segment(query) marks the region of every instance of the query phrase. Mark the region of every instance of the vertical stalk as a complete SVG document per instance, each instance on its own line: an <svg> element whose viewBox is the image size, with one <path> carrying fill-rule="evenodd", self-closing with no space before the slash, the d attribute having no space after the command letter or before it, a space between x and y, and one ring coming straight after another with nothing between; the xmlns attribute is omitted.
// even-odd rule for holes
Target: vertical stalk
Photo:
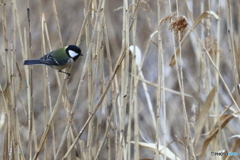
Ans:
<svg viewBox="0 0 240 160"><path fill-rule="evenodd" d="M30 159L32 159L32 142L33 124L33 108L32 103L33 99L32 94L32 85L33 87L32 80L32 67L29 67L28 80L29 78L29 87L27 88L28 90L28 123L29 131L28 129L29 134L28 149L28 154L27 158ZM27 43L29 44L25 46L27 47L26 49L28 56L26 57L31 57L32 54L31 49L31 30L30 13L30 4L29 0L27 0L27 9L28 27L28 40Z"/></svg>

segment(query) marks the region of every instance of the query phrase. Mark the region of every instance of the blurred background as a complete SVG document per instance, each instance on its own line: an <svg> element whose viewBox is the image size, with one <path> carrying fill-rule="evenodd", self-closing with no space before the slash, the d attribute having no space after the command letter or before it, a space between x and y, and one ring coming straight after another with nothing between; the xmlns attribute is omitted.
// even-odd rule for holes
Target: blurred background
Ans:
<svg viewBox="0 0 240 160"><path fill-rule="evenodd" d="M172 1L162 0L157 1L139 0L135 1L105 0L100 1L58 0L17 0L7 1L1 0L0 47L1 58L0 63L1 106L0 110L1 116L1 151L0 156L4 159L32 159L39 147L40 141L51 115L64 81L64 75L44 66L25 67L22 62L26 59L39 58L53 50L72 44L76 44L81 48L83 56L76 61L71 71L71 75L60 99L60 105L54 118L45 143L38 156L39 159L61 159L67 151L88 118L93 112L110 80L111 84L100 106L68 157L70 159L165 159L193 159L200 158L205 159L216 158L211 156L211 152L216 152L224 150L240 153L239 144L239 94L236 87L239 82L239 1L183 0ZM74 102L76 106L68 135L63 147L59 147L65 128L68 124ZM126 54L120 66L115 70L120 56ZM129 50L129 46L136 46L139 51ZM160 146L166 146L168 150L164 153ZM170 64L174 58L175 52L177 62ZM62 152L57 154L59 148ZM112 76L115 71L116 75Z"/></svg>

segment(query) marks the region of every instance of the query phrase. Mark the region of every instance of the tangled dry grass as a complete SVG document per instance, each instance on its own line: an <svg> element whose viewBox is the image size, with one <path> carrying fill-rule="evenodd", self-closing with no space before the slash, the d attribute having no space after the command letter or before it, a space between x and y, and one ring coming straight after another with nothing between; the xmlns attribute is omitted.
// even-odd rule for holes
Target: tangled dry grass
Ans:
<svg viewBox="0 0 240 160"><path fill-rule="evenodd" d="M240 154L239 97L237 86L239 82L239 22L239 1L197 1L191 0L187 1L179 0L175 1L113 0L86 0L82 1L72 0L65 1L61 0L40 0L36 1L28 0L2 0L0 6L1 10L0 67L0 90L1 114L0 125L1 159L21 160L30 159L70 159L117 159L183 159L238 159ZM33 58L37 58L55 49L71 44L75 44L81 47L84 56L79 58L71 69L72 76L68 79L64 75L45 66L23 66L23 60ZM211 152L237 152L239 156L212 156Z"/></svg>

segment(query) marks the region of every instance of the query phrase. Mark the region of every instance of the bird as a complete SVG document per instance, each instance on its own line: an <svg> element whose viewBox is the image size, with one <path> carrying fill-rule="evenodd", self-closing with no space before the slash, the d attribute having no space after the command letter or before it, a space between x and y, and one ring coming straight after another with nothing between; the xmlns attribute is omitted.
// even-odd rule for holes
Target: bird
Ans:
<svg viewBox="0 0 240 160"><path fill-rule="evenodd" d="M65 47L64 47L54 50L51 52L44 55L44 56L39 59L35 59L25 60L23 65L34 65L39 64L48 66L59 71L59 72L67 74L69 77L71 74L72 73L62 71L63 69L73 65L73 63L77 60L79 56L83 56L81 52L81 49L75 45L69 45Z"/></svg>

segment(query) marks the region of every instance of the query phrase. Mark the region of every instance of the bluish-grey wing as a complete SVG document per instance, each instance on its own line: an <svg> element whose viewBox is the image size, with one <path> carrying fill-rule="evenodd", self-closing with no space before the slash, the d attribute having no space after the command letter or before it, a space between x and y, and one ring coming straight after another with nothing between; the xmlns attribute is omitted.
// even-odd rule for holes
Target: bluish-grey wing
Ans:
<svg viewBox="0 0 240 160"><path fill-rule="evenodd" d="M40 63L48 65L56 65L57 66L66 64L68 60L66 59L65 61L64 59L60 61L58 61L54 58L53 58L52 54L54 51L51 52L45 55L40 59Z"/></svg>

